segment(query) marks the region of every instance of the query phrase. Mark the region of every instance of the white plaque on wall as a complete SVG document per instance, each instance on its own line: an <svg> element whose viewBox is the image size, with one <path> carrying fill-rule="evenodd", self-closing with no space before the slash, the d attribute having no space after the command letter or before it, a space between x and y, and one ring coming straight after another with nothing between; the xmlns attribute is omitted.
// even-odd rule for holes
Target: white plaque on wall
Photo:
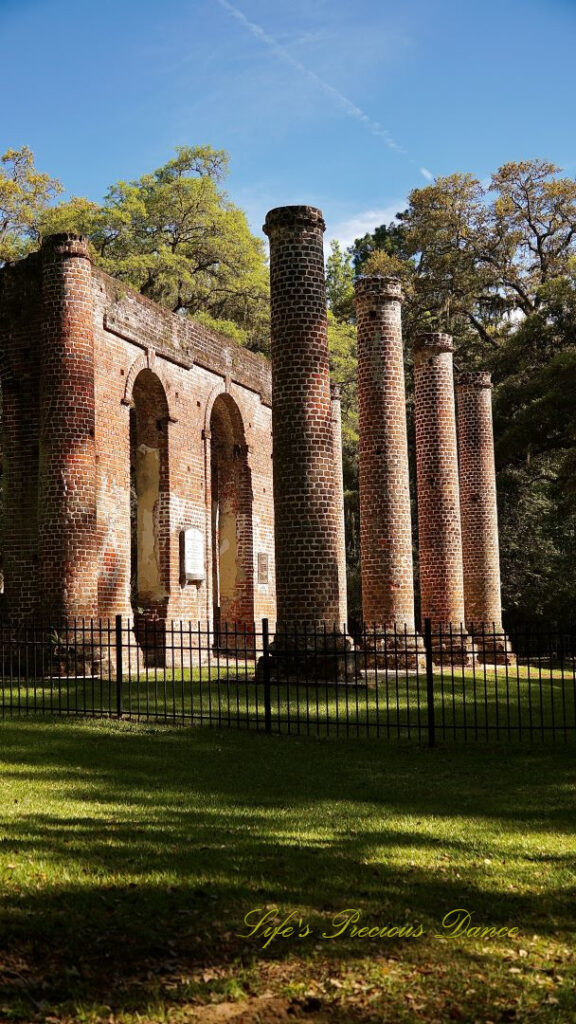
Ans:
<svg viewBox="0 0 576 1024"><path fill-rule="evenodd" d="M204 536L200 528L191 527L182 531L180 535L180 558L182 583L200 583L204 581L205 577Z"/></svg>

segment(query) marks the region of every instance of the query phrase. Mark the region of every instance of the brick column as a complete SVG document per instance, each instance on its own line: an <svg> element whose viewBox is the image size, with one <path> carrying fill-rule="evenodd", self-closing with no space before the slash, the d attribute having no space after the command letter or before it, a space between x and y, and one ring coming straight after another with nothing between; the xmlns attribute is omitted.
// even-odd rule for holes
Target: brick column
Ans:
<svg viewBox="0 0 576 1024"><path fill-rule="evenodd" d="M415 406L420 584L422 620L430 618L434 632L451 626L459 631L465 621L458 467L453 370L453 345L450 336L440 333L430 333L417 338L414 351L415 369Z"/></svg>
<svg viewBox="0 0 576 1024"><path fill-rule="evenodd" d="M347 602L346 542L345 537L344 494L342 451L341 408L340 390L338 385L331 384L331 416L335 471L335 495L334 499L338 514L338 573L340 606L338 623L340 627L348 621Z"/></svg>
<svg viewBox="0 0 576 1024"><path fill-rule="evenodd" d="M264 229L270 240L273 462L276 568L277 614L279 623L326 623L330 628L340 620L339 566L339 510L334 502L335 476L332 430L323 245L324 221L320 210L306 206L287 206L268 212Z"/></svg>
<svg viewBox="0 0 576 1024"><path fill-rule="evenodd" d="M465 611L467 626L479 648L481 659L486 653L486 660L494 660L490 655L495 642L499 661L506 648L509 653L512 649L503 634L500 583L499 548L491 389L491 374L486 371L458 373L456 382L457 404L457 425L460 477L460 499L463 553ZM490 634L500 634L498 641L490 639ZM487 636L484 644L480 643L483 630Z"/></svg>
<svg viewBox="0 0 576 1024"><path fill-rule="evenodd" d="M43 332L40 401L39 530L39 587L42 612L47 615L68 617L81 616L91 617L97 614L96 476L95 447L94 352L91 265L86 240L74 235L59 234L49 237L43 245Z"/></svg>
<svg viewBox="0 0 576 1024"><path fill-rule="evenodd" d="M402 291L397 278L372 276L358 279L355 287L358 345L359 462L362 597L364 621L369 625L375 623L388 629L395 627L414 632L414 596L408 455L401 317Z"/></svg>

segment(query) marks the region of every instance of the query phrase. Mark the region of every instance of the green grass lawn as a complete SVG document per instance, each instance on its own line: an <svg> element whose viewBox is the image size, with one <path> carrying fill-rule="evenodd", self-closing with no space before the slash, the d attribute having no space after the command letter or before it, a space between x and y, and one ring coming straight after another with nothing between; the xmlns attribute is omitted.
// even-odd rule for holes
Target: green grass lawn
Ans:
<svg viewBox="0 0 576 1024"><path fill-rule="evenodd" d="M127 722L8 719L0 724L1 776L0 883L2 887L0 1021L144 1023L231 1020L240 1007L243 1021L479 1021L570 1021L576 1019L574 928L575 790L573 747L448 745L429 750L416 744L274 736L231 730L177 729ZM509 930L501 936L449 935L441 922L456 907L470 911L473 925ZM413 936L333 934L335 914L358 910L357 926L381 930L413 927ZM284 936L249 935L244 919L252 911L251 923L266 913L279 924L293 911L298 932Z"/></svg>
<svg viewBox="0 0 576 1024"><path fill-rule="evenodd" d="M546 666L477 666L465 669L455 666L454 672L436 670L434 674L434 702L437 737L441 740L487 740L564 741L576 739L576 681L573 668L553 669ZM425 741L427 734L427 696L425 672L379 670L344 684L293 682L271 683L272 731L299 734L377 736ZM264 686L254 684L254 665L224 658L198 669L153 668L123 679L121 702L123 716L171 721L189 721L264 729ZM71 716L92 712L104 715L117 713L116 685L113 679L56 678L37 681L3 679L0 684L0 709L10 713L52 711Z"/></svg>

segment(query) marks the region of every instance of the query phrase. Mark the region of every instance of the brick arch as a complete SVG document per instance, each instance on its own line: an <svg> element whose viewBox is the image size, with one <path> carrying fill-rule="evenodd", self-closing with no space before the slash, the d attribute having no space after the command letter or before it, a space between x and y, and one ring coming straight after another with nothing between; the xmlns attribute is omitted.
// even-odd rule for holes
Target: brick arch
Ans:
<svg viewBox="0 0 576 1024"><path fill-rule="evenodd" d="M168 424L170 420L165 386L155 369L140 358L133 366L137 370L134 380L130 405L130 458L133 483L137 496L136 506L131 509L131 528L132 596L134 607L141 608L143 618L165 618L169 593L170 540L169 461Z"/></svg>
<svg viewBox="0 0 576 1024"><path fill-rule="evenodd" d="M254 618L254 553L252 507L253 502L252 475L248 460L248 449L243 418L238 404L224 388L220 387L217 394L211 394L209 427L210 443L210 492L212 497L211 526L213 607L215 627L218 632L227 626L235 628L234 624L251 629Z"/></svg>
<svg viewBox="0 0 576 1024"><path fill-rule="evenodd" d="M216 400L221 394L226 394L227 392L226 384L224 380L220 380L214 387L210 393L206 403L204 419L204 430L206 434L210 434L210 425L213 407Z"/></svg>
<svg viewBox="0 0 576 1024"><path fill-rule="evenodd" d="M122 404L132 407L133 401L133 390L136 379L143 370L151 370L161 383L167 403L167 385L155 357L155 352L152 350L147 350L146 354L143 354L136 358L130 367L126 379Z"/></svg>

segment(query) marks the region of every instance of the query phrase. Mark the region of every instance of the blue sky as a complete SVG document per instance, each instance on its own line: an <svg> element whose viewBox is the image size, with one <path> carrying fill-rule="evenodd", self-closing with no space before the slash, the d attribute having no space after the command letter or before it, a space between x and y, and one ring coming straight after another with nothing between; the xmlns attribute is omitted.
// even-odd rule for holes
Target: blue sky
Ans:
<svg viewBox="0 0 576 1024"><path fill-rule="evenodd" d="M137 177L167 161L178 144L210 144L230 152L229 196L247 212L253 230L259 233L267 209L287 203L308 203L324 209L328 236L348 241L392 216L412 188L424 186L429 177L467 170L483 179L505 161L542 156L561 164L571 176L576 173L575 88L576 0L172 0L164 6L159 0L0 0L0 49L3 89L0 123L0 151L26 143L34 150L38 167L58 177L69 192L100 200L110 182Z"/></svg>

